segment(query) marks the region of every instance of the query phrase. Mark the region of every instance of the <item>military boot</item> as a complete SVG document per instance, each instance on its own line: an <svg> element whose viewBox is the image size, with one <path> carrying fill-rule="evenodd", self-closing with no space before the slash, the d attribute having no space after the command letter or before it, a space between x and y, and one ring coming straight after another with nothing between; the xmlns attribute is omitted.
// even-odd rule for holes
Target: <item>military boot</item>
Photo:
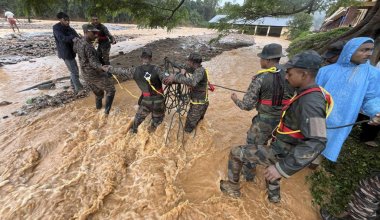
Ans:
<svg viewBox="0 0 380 220"><path fill-rule="evenodd" d="M322 208L320 210L320 214L323 220L353 220L353 218L349 216L348 215L340 218L341 217L336 217L330 214L326 209Z"/></svg>
<svg viewBox="0 0 380 220"><path fill-rule="evenodd" d="M275 203L279 203L281 199L280 192L280 188L279 181L274 182L276 183L271 183L267 181L268 198L270 202Z"/></svg>
<svg viewBox="0 0 380 220"><path fill-rule="evenodd" d="M237 198L241 196L240 187L239 183L233 183L229 181L225 180L221 180L220 183L220 188L222 192L227 194L227 195L232 197Z"/></svg>
<svg viewBox="0 0 380 220"><path fill-rule="evenodd" d="M114 94L110 96L106 96L105 109L105 114L106 114L108 115L110 111L113 101L114 97Z"/></svg>
<svg viewBox="0 0 380 220"><path fill-rule="evenodd" d="M101 109L102 107L102 98L104 98L100 96L96 96L96 109Z"/></svg>

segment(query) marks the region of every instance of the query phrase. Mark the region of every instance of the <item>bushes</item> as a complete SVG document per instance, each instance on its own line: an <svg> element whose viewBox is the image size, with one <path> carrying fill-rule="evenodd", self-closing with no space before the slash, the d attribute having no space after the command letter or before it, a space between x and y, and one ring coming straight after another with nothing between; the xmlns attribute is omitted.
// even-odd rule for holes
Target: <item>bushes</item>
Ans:
<svg viewBox="0 0 380 220"><path fill-rule="evenodd" d="M313 49L315 50L320 48L325 45L324 44L324 43L333 38L337 37L350 29L351 28L346 27L340 28L334 29L330 31L311 34L304 36L304 34L292 41L287 50L288 54L289 52L289 57L291 57L298 53L303 51L306 50Z"/></svg>
<svg viewBox="0 0 380 220"><path fill-rule="evenodd" d="M366 145L351 137L349 137L344 146L340 155L337 163L333 163L325 160L322 165L324 168L316 171L306 178L311 185L311 191L313 198L313 203L317 204L335 214L344 211L348 203L360 180L369 176L371 172L380 170L380 153L378 148L369 149ZM352 133L358 133L360 129L356 128Z"/></svg>

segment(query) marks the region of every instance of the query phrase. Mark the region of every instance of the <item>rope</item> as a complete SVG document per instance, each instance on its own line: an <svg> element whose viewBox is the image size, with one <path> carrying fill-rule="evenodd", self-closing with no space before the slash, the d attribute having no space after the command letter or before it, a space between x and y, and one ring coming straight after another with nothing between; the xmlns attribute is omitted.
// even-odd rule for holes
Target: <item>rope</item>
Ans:
<svg viewBox="0 0 380 220"><path fill-rule="evenodd" d="M213 84L216 88L217 87L232 91L243 93L247 93L244 91L234 89L219 85Z"/></svg>
<svg viewBox="0 0 380 220"><path fill-rule="evenodd" d="M122 86L116 76L112 74L112 76L117 82L120 88L126 91L133 97L137 99L138 99L140 98L134 95L127 89Z"/></svg>
<svg viewBox="0 0 380 220"><path fill-rule="evenodd" d="M190 91L188 87L184 85L178 84L169 84L165 89L164 98L165 96L165 107L169 115L171 111L175 111L171 119L168 130L166 134L165 141L165 145L167 144L170 131L171 131L173 122L175 116L178 116L178 120L177 141L178 141L181 135L182 145L184 141L184 123L182 117L186 114L190 101L189 95ZM164 59L165 63L165 71L175 73L174 66L172 62L168 59ZM182 130L182 135L180 134Z"/></svg>

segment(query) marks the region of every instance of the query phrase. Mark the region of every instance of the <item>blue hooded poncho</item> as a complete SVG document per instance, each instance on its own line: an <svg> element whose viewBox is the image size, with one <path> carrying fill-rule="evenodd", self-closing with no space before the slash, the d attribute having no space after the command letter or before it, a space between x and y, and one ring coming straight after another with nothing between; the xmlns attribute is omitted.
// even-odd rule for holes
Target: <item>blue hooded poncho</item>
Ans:
<svg viewBox="0 0 380 220"><path fill-rule="evenodd" d="M358 65L351 62L351 57L362 44L369 41L373 42L372 38L362 37L349 40L344 47L337 63L323 67L319 71L316 80L318 84L326 89L332 95L335 105L330 115L327 119L327 127L334 127L354 123L360 111L371 118L376 114L380 112L380 70L367 63ZM322 154L331 161L336 161L338 157L343 144L352 129L352 126L338 129L327 129L327 135L328 141L325 149Z"/></svg>

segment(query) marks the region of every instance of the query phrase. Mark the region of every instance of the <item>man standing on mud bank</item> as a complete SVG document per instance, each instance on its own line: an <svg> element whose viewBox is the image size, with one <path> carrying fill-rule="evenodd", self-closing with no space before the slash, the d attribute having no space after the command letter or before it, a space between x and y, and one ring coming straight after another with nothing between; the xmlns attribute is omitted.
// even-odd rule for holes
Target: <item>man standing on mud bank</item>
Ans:
<svg viewBox="0 0 380 220"><path fill-rule="evenodd" d="M99 19L97 15L92 15L91 22L94 27L99 30L98 37L97 36L98 42L98 46L97 50L100 60L101 61L103 65L110 65L109 57L110 55L111 43L116 45L116 41L115 39L110 33L106 26L101 23L100 23Z"/></svg>
<svg viewBox="0 0 380 220"><path fill-rule="evenodd" d="M74 29L70 27L70 20L68 15L60 11L57 15L59 22L53 26L53 32L58 52L58 57L64 61L71 74L70 77L71 85L75 93L77 93L84 88L83 87L79 79L79 72L76 60L75 59L76 55L73 49L73 39L79 36Z"/></svg>
<svg viewBox="0 0 380 220"><path fill-rule="evenodd" d="M11 27L14 32L15 32L14 26L15 27L16 27L18 31L18 33L20 33L19 29L17 25L16 20L14 17L14 14L12 12L8 11L3 10L5 11L4 12L5 20L7 20Z"/></svg>
<svg viewBox="0 0 380 220"><path fill-rule="evenodd" d="M273 130L275 129L279 122L283 106L288 103L294 94L294 89L285 81L285 72L279 64L280 59L284 56L282 53L282 46L278 44L273 43L264 46L262 53L257 54L261 58L260 63L262 70L259 71L250 84L247 91L244 96L242 101L238 99L236 94L232 93L231 98L238 107L243 110L249 111L256 107L258 113L252 120L252 124L247 133L247 145L264 145L271 139ZM254 175L252 171L253 167L249 164L244 164L243 169L243 174L247 181L253 181Z"/></svg>
<svg viewBox="0 0 380 220"><path fill-rule="evenodd" d="M334 64L326 66L320 69L317 78L317 83L327 89L334 97L335 107L327 121L327 127L335 127L343 125L351 124L355 122L359 113L362 112L371 118L371 125L380 125L380 89L379 85L380 79L380 71L369 63L374 47L374 40L367 37L354 38L347 42L342 51L337 62ZM351 131L352 125L337 129L328 129L327 135L328 139L327 146L322 155L333 162L337 161L338 156L345 141Z"/></svg>
<svg viewBox="0 0 380 220"><path fill-rule="evenodd" d="M184 84L191 87L190 98L190 108L187 114L184 131L190 133L195 129L199 121L203 119L206 112L209 104L208 97L208 74L205 68L202 67L202 58L201 54L195 52L190 54L188 58L186 67L180 70L182 72L176 75L171 75L164 80L165 84L176 83ZM185 76L186 73L190 73L189 77Z"/></svg>
<svg viewBox="0 0 380 220"><path fill-rule="evenodd" d="M104 95L104 91L106 92L105 113L107 116L109 113L112 105L116 90L112 81L108 74L103 71L102 65L100 61L96 51L91 42L94 41L99 30L90 24L86 25L86 23L83 27L84 34L84 38L81 39L77 38L74 39L74 45L73 49L78 55L82 72L83 78L88 84L91 89L94 93L96 97L96 109L102 109L102 100Z"/></svg>
<svg viewBox="0 0 380 220"><path fill-rule="evenodd" d="M244 164L252 163L266 166L264 175L267 182L268 196L270 202L276 203L280 202L280 179L283 177L288 178L310 164L323 150L326 144L326 116L330 110L331 98L327 92L315 84L315 77L322 62L322 58L314 51L307 51L296 55L285 65L286 71L286 78L290 85L296 89L296 95L289 103L284 106L282 115L277 129L276 138L269 148L262 145L243 145L231 148L228 164L228 180L220 180L220 189L230 196L237 197L241 196L239 183L240 173Z"/></svg>
<svg viewBox="0 0 380 220"><path fill-rule="evenodd" d="M160 70L158 66L151 64L152 58L152 51L148 49L143 49L141 56L142 65L135 68L115 68L111 66L109 67L108 72L113 74L120 75L124 79L128 80L133 79L135 80L142 93L139 100L139 107L134 120L132 128L132 133L137 133L138 126L139 126L151 112L152 118L151 124L149 128L149 132L153 132L162 122L164 117L165 111L165 99L163 93L163 89L162 82L165 76L164 72Z"/></svg>

